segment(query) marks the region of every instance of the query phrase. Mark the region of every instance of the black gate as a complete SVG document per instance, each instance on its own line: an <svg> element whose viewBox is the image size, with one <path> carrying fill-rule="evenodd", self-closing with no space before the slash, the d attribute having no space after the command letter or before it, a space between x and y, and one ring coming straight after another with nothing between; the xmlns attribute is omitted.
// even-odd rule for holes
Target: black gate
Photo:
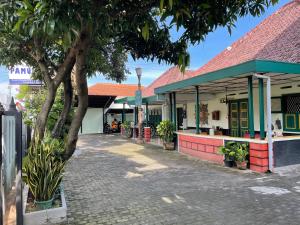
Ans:
<svg viewBox="0 0 300 225"><path fill-rule="evenodd" d="M4 224L5 214L5 199L11 190L2 190L4 189L2 184L7 182L5 176L3 176L3 166L5 162L3 156L3 147L2 138L8 138L2 135L10 135L9 137L14 143L15 151L14 149L15 156L14 169L16 172L13 177L15 185L15 196L16 220L16 225L23 225L23 218L22 181L22 158L27 147L27 141L30 140L27 136L27 129L22 120L22 116L21 112L18 112L13 98L12 99L9 108L6 112L0 102L0 174L1 180L0 211L0 224ZM5 126L3 118L9 118L14 119L14 123L11 124L14 126L13 132L5 132L6 127Z"/></svg>

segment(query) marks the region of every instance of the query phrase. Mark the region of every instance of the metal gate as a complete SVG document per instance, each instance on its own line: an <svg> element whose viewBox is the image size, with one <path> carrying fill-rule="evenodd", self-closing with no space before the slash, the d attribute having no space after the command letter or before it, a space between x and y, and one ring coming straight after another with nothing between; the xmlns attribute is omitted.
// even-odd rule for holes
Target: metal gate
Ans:
<svg viewBox="0 0 300 225"><path fill-rule="evenodd" d="M11 207L15 206L15 213L11 215L15 217L17 225L23 225L22 193L22 183L21 179L22 157L27 145L25 139L26 141L26 136L23 135L23 127L22 114L17 111L15 103L13 97L7 111L5 111L0 102L0 172L0 179L1 177L0 186L1 190L0 201L0 224L3 224L4 220L11 217L5 216L5 219L3 214L7 212L6 209L11 209ZM10 196L8 202L7 199L8 195ZM13 191L13 186L16 188Z"/></svg>
<svg viewBox="0 0 300 225"><path fill-rule="evenodd" d="M15 118L14 116L10 116L2 115L2 158L3 156L2 177L3 175L2 183L4 190L5 193L8 193L11 189L12 188L16 173L15 161L16 155L16 145L15 147L16 142L15 137L16 139L15 130Z"/></svg>

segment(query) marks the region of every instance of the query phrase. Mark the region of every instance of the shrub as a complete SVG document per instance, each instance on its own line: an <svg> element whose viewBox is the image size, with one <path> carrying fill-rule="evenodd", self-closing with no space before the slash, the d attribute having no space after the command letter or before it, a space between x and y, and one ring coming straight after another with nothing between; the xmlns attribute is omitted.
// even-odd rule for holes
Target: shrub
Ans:
<svg viewBox="0 0 300 225"><path fill-rule="evenodd" d="M243 162L245 161L249 151L248 143L243 143L231 141L224 144L226 145L219 148L219 153L225 156L225 160L230 161L234 161Z"/></svg>
<svg viewBox="0 0 300 225"><path fill-rule="evenodd" d="M235 161L239 162L243 162L246 161L249 154L249 144L247 143L239 143L237 147L235 157Z"/></svg>
<svg viewBox="0 0 300 225"><path fill-rule="evenodd" d="M173 142L174 136L175 127L173 123L172 122L168 120L163 120L165 121L161 121L159 125L157 127L157 133L162 141L165 143L168 143Z"/></svg>
<svg viewBox="0 0 300 225"><path fill-rule="evenodd" d="M132 136L131 123L131 121L124 121L121 125L121 126L125 131L126 136L129 138Z"/></svg>

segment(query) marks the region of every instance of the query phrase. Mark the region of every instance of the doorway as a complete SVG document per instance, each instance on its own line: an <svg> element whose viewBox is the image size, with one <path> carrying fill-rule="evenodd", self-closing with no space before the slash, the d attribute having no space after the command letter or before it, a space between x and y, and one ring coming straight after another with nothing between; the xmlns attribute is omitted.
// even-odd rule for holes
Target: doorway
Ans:
<svg viewBox="0 0 300 225"><path fill-rule="evenodd" d="M177 129L180 130L183 128L183 123L184 113L183 108L177 108Z"/></svg>
<svg viewBox="0 0 300 225"><path fill-rule="evenodd" d="M247 98L242 100L236 100L230 101L229 106L229 114L230 118L229 123L230 131L230 135L234 137L244 137L245 133L248 132L248 102Z"/></svg>

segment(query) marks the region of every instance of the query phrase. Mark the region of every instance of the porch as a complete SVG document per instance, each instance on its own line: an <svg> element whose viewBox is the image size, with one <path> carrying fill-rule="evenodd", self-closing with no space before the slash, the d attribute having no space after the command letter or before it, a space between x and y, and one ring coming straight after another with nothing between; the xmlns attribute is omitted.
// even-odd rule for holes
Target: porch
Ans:
<svg viewBox="0 0 300 225"><path fill-rule="evenodd" d="M223 157L217 154L217 149L228 141L249 142L250 150L250 169L261 172L272 171L274 167L300 163L300 152L296 147L300 142L300 109L299 105L300 99L300 65L295 63L289 63L261 60L254 60L229 67L156 88L154 93L160 96L164 96L168 107L168 118L176 124L177 134L178 151L199 158L220 163Z"/></svg>

